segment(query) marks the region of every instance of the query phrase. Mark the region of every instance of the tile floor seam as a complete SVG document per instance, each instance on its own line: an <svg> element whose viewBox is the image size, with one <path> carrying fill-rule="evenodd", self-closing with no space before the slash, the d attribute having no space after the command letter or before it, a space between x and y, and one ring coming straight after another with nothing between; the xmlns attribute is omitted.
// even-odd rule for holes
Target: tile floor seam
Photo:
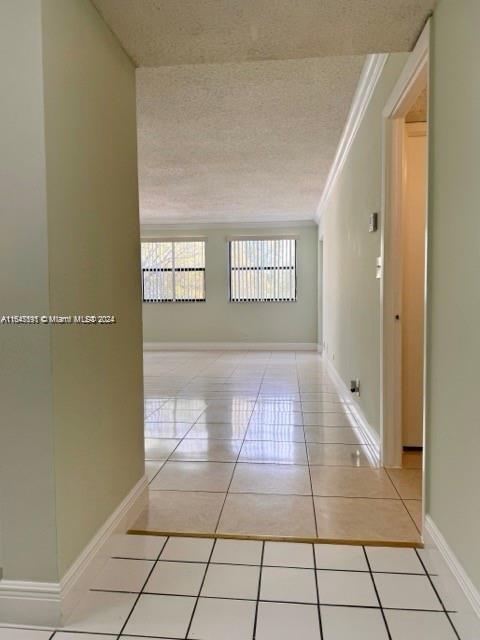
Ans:
<svg viewBox="0 0 480 640"><path fill-rule="evenodd" d="M456 628L442 599L430 575L427 570L424 562L417 550L415 548L415 552L419 561L423 567L428 579L431 586L436 596L439 601L453 631L458 640L461 640L458 632Z"/></svg>
<svg viewBox="0 0 480 640"><path fill-rule="evenodd" d="M257 567L261 565L257 564L240 562L220 562L212 560L209 564L227 566L242 566ZM368 569L364 570L356 569L345 569L318 567L318 570L324 571L337 572L369 573ZM372 574L389 575L425 575L420 573L393 571L382 571L372 570ZM119 556L111 556L112 559L155 562L155 560L150 558L131 557ZM293 568L301 570L307 570L310 568L304 567L299 567L295 565L278 565L264 564L263 566L267 568ZM183 560L165 559L159 558L158 563L183 563ZM187 562L194 564L205 564L205 561L198 561L190 560ZM428 573L433 577L438 577L438 574L432 573ZM323 544L321 543L310 543L307 542L298 544ZM288 544L296 544L293 541Z"/></svg>
<svg viewBox="0 0 480 640"><path fill-rule="evenodd" d="M166 537L154 563L149 572L135 601L117 636L117 640L120 639L132 615L145 587L154 571L160 557L160 556L169 540L169 537Z"/></svg>
<svg viewBox="0 0 480 640"><path fill-rule="evenodd" d="M201 594L206 578L211 559L212 558L217 541L217 539L214 539L205 568L204 574L196 597L194 606L191 614L189 623L185 634L184 639L187 640L189 635L190 631Z"/></svg>
<svg viewBox="0 0 480 640"><path fill-rule="evenodd" d="M306 438L305 426L303 423L303 431L305 443L305 451L307 460L308 472L310 486L310 490L312 498L313 520L314 518L315 531L316 537L319 537L318 526L318 522L316 514L313 486L310 461L308 449ZM300 392L300 388L298 382L298 375L297 354L295 354L295 361L297 382ZM317 586L317 602L318 600L318 584ZM313 552L313 546L312 549ZM319 612L320 615L320 609Z"/></svg>
<svg viewBox="0 0 480 640"><path fill-rule="evenodd" d="M260 566L258 584L257 595L255 609L254 620L252 634L252 640L256 640L257 627L258 621L258 613L260 600L261 586L263 563L265 551L265 541L262 541L262 548L260 560Z"/></svg>
<svg viewBox="0 0 480 640"><path fill-rule="evenodd" d="M405 509L414 525L420 536L422 536L422 532L418 527L416 522L410 512L405 503L405 499L401 496L400 492L397 487L390 475L389 470L388 468L385 468L385 470L389 479L401 501L403 506Z"/></svg>
<svg viewBox="0 0 480 640"><path fill-rule="evenodd" d="M234 477L238 462L246 439L246 435L253 415L253 409L244 433L242 443L239 449L238 453L233 470L227 490L225 494L225 498L222 504L216 524L214 530L216 532L218 532L218 529L225 506ZM260 384L258 393L255 400L255 404L252 406L255 408L260 393L261 383ZM263 382L265 375L265 369L263 373L261 378Z"/></svg>
<svg viewBox="0 0 480 640"><path fill-rule="evenodd" d="M414 612L432 613L450 615L457 614L459 611L441 608L436 609L416 607L401 607L359 604L349 604L337 602L316 602L297 600L287 600L279 598L251 598L226 595L224 596L216 596L200 594L198 599L219 600L224 600L244 602L259 602L316 606L319 604L323 607L329 607L358 608L374 610ZM137 595L146 595L160 597L193 598L197 598L197 596L191 596L184 593L161 592L149 591L133 591L106 589L89 589L90 592ZM93 632L75 631L66 630L65 633L102 633L100 632ZM300 567L288 567L299 571ZM286 567L267 567L263 567L277 569ZM229 565L232 566L249 566L247 565ZM308 571L313 571L313 569L308 569Z"/></svg>
<svg viewBox="0 0 480 640"><path fill-rule="evenodd" d="M382 604L374 578L371 568L371 566L366 549L364 545L362 545L363 552L365 557L370 576L370 579L373 584L374 591L380 608L381 613L385 626L389 640L393 640L391 634L388 624L386 616L384 612Z"/></svg>
<svg viewBox="0 0 480 640"><path fill-rule="evenodd" d="M417 524L410 511L405 503L405 499L401 498L400 498L404 507L413 523L418 532L420 536L422 536L422 532L417 525Z"/></svg>
<svg viewBox="0 0 480 640"><path fill-rule="evenodd" d="M319 590L318 577L318 571L316 555L315 550L315 545L312 545L313 560L315 580L315 585L317 597L317 601L318 615L320 634L320 640L324 639L323 627L321 611L321 607Z"/></svg>

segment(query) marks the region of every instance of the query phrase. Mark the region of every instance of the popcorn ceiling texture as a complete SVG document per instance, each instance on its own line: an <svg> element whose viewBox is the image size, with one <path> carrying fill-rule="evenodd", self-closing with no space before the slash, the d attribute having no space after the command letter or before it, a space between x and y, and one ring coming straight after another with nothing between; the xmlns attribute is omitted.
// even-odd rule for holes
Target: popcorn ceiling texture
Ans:
<svg viewBox="0 0 480 640"><path fill-rule="evenodd" d="M167 65L288 59L411 50L426 18L435 5L435 0L92 0L137 65L154 67Z"/></svg>
<svg viewBox="0 0 480 640"><path fill-rule="evenodd" d="M411 50L436 0L92 0L137 66L137 98L139 141L140 210L142 223L260 222L313 219L343 129L366 53Z"/></svg>
<svg viewBox="0 0 480 640"><path fill-rule="evenodd" d="M313 218L347 115L364 60L363 56L206 65L193 65L137 70L137 108L141 218L143 222L195 222L308 220Z"/></svg>

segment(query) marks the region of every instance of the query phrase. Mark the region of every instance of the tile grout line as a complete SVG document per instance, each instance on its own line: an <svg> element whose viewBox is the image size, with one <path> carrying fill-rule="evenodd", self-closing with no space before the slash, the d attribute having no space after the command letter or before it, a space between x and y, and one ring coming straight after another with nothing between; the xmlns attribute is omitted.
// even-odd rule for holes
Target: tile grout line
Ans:
<svg viewBox="0 0 480 640"><path fill-rule="evenodd" d="M257 627L258 619L258 612L260 600L261 586L262 575L265 550L265 540L262 543L262 548L260 561L258 586L256 602L255 607L254 620L252 638L254 640L256 640Z"/></svg>
<svg viewBox="0 0 480 640"><path fill-rule="evenodd" d="M201 595L202 590L206 579L207 574L211 561L214 551L216 545L217 539L214 539L212 547L210 551L209 556L207 562L205 566L205 570L199 589L191 615L190 619L184 638L186 639L188 638L193 621Z"/></svg>
<svg viewBox="0 0 480 640"><path fill-rule="evenodd" d="M157 558L154 562L151 569L148 574L136 599L117 636L117 640L119 640L128 623L143 592L145 587L149 580L154 570L158 563L160 557L167 543L170 538L167 536L157 556Z"/></svg>
<svg viewBox="0 0 480 640"><path fill-rule="evenodd" d="M167 462L186 462L189 460L175 460L171 458L171 457L184 440L187 439L187 436L196 425L199 424L198 421L205 412L209 406L209 402L207 400L206 406L199 414L196 419L191 424L189 428L182 438L180 438L176 446L170 453L168 457L164 460L162 465L150 482L147 484L150 485L160 472L163 468ZM223 350L213 361L213 363L220 359L224 353ZM172 399L176 401L179 399L177 393ZM187 383L181 387L180 391L186 387L187 387L189 383ZM159 409L160 409L169 401L166 400ZM197 375L196 373L190 380L190 383ZM200 370L204 371L211 363ZM223 504L222 507L220 514L223 510ZM200 462L197 460L191 460L193 461ZM161 422L157 422L159 423L154 424L161 424ZM150 461L156 461L154 460L147 460ZM161 440L162 438L156 438ZM240 454L240 450L237 458ZM206 439L210 440L209 438ZM233 473L232 476L233 479Z"/></svg>
<svg viewBox="0 0 480 640"><path fill-rule="evenodd" d="M327 607L362 608L363 609L380 610L382 608L386 611L407 611L442 614L455 614L459 612L453 610L416 608L394 607L384 607L372 605L364 605L337 603L324 603L320 606ZM90 589L91 592L98 593L104 593L138 595L149 595L161 597L194 598L197 596L186 595L183 593L178 593L146 591L140 592L136 591L97 589ZM318 606L310 601L305 602L298 600L288 600L263 598L258 601L263 602L285 604L292 604L312 606ZM245 602L257 602L256 598L247 598L220 596L210 596L202 595L201 598L208 600L227 600ZM277 566L271 567L267 566L263 568L285 569L300 569L300 567L281 567ZM79 631L65 631L69 633L82 633ZM228 565L231 566L249 566L247 565ZM198 563L203 565L207 566L207 563ZM319 568L318 571L325 571ZM394 574L398 576L404 574ZM309 571L314 570L310 567ZM90 631L87 633L95 633ZM259 568L259 565L254 566Z"/></svg>
<svg viewBox="0 0 480 640"><path fill-rule="evenodd" d="M319 621L320 635L320 639L323 640L324 636L323 632L323 628L321 612L321 607L319 591L318 576L316 559L315 546L313 543L312 547L313 559L314 571L315 583L317 598L318 617Z"/></svg>
<svg viewBox="0 0 480 640"><path fill-rule="evenodd" d="M328 568L318 567L320 571L335 572L361 573L365 574L370 572L368 570L356 569L348 569ZM371 571L376 575L395 575L423 576L424 573L389 571ZM256 567L260 564L240 562L223 562L213 561L209 564L224 566L239 566ZM142 562L156 562L156 559L147 558L116 556L111 556L110 559L119 560L124 560ZM299 567L295 565L272 565L264 564L263 566L267 568L278 568L276 567L303 570L308 571L310 567ZM159 558L158 563L182 563L187 562L183 560L165 559ZM320 542L299 542L293 541L280 541L289 544L325 544ZM205 561L188 560L188 564L205 564ZM116 591L109 589L89 589L93 591ZM438 577L439 574L432 573L428 574L433 577ZM265 542L278 542L274 540L265 540ZM405 550L411 547L404 547ZM211 539L207 537L201 539ZM359 544L353 546L363 546ZM261 539L257 542L263 542ZM169 537L175 537L174 535Z"/></svg>
<svg viewBox="0 0 480 640"><path fill-rule="evenodd" d="M391 634L383 607L374 578L367 552L367 550L363 544L362 547L369 572L371 581L374 589L381 613L385 626L389 640L393 640Z"/></svg>
<svg viewBox="0 0 480 640"><path fill-rule="evenodd" d="M387 501L398 503L403 501L396 498L389 498L366 496L352 496L314 493L314 497L327 498L347 498L353 500L362 499L360 500ZM312 493L296 493L292 492L288 493L276 492L244 491L233 491L229 494L238 495L253 495L276 496L281 496L286 497L290 496L301 497L309 497ZM204 490L198 491L187 489L164 488L162 489L151 489L151 492L177 492L181 493L198 492L212 494L223 494L226 490ZM350 468L348 467L334 467L327 465L313 465L320 468ZM225 463L217 461L207 461L216 464L235 464L233 463ZM287 468L296 465L284 464ZM238 463L241 464L257 464L255 463ZM266 465L271 463L260 463L258 464ZM308 465L298 465L304 468Z"/></svg>
<svg viewBox="0 0 480 640"><path fill-rule="evenodd" d="M415 552L426 574L430 584L436 596L439 601L452 629L458 640L461 640L458 632L443 601L430 575L427 570L425 565L420 555L415 548Z"/></svg>
<svg viewBox="0 0 480 640"><path fill-rule="evenodd" d="M406 505L405 501L393 480L390 475L388 468L383 467L387 475L389 480L394 488L394 489L398 496L400 501L401 501L404 508L413 524L419 535L421 540L422 533L419 529L414 519ZM423 500L423 494L420 501L421 503Z"/></svg>
<svg viewBox="0 0 480 640"><path fill-rule="evenodd" d="M318 525L315 510L315 497L311 475L312 467L308 459L308 444L305 432L307 427L315 427L316 425L304 425L304 415L336 415L341 409L343 414L349 412L349 404L333 401L339 395L334 386L330 384L323 371L317 368L311 376L308 368L299 370L304 363L299 360L300 355L297 351L285 364L281 364L281 370L274 371L272 361L273 355L271 351L258 363L252 363L249 367L248 354L244 352L235 360L223 365L223 376L221 376L222 370L214 370L215 363L220 363L227 352L222 351L216 358L206 361L202 361L188 381L179 387L180 391L175 394L175 399L177 399L188 391L190 397L195 388L195 380L203 377L206 384L210 378L214 386L220 390L209 392L209 398L205 399L207 409L203 409L197 419L192 423L168 458L169 462L218 462L214 460L201 461L197 460L171 460L172 456L180 444L190 439L188 435L204 414L206 410L218 400L223 399L222 389L218 385L230 383L228 400L232 402L232 383L245 386L248 367L256 373L256 380L255 384L257 391L252 410L249 411L249 419L241 443L240 450L234 461L217 461L233 464L233 469L215 528L216 533L221 519L228 496L235 495L258 495L258 492L238 492L232 493L231 488L235 473L240 464L261 464L254 461L239 461L243 447L247 441L247 433L260 402L272 395L272 400L279 400L282 394L266 391L263 387L267 384L267 389L274 388L276 382L291 389L293 382L296 390L284 391L285 401L294 399L295 406L300 405L299 415L302 415L302 428L306 449L307 461L310 483L310 493L313 507L316 533L318 538ZM325 412L320 411L304 412L304 404L309 402L316 403L321 407L323 402L338 405L338 409ZM389 476L389 480L413 523L416 529L415 523L403 500ZM319 468L348 468L353 465L319 465ZM316 446L326 447L340 445L344 443L312 443ZM182 372L178 367L173 367L172 371L178 380ZM261 495L307 496L310 494L274 494L269 493ZM295 376L286 376L287 368L290 372L295 363ZM246 389L242 393L246 398L251 399L251 390ZM163 399L160 409L168 403L171 391L167 397ZM153 481L164 467L162 466L151 480ZM306 386L307 391L302 391L301 380ZM159 489L159 491L178 491L174 489ZM321 496L327 498L344 497L346 496ZM325 428L331 428L330 425L317 425ZM287 464L274 461L268 464ZM224 492L209 491L212 495ZM261 366L262 372L260 380L258 372ZM228 366L228 372L225 372L225 366ZM351 446L350 442L343 446ZM351 423L348 428L353 428ZM153 415L149 411L148 416ZM365 499L371 499L367 495ZM213 395L217 393L219 397ZM246 369L242 370L243 365ZM227 442L233 439L229 438ZM160 380L162 376L158 376Z"/></svg>
<svg viewBox="0 0 480 640"><path fill-rule="evenodd" d="M307 443L306 438L305 427L303 417L303 410L302 412L302 427L304 436L305 446L305 452L306 456L309 479L311 495L312 506L314 522L315 532L316 537L318 537L318 524L316 514L315 502L311 472L311 468L309 455ZM295 360L296 374L298 390L300 395L300 387L298 373L297 357L295 353ZM317 585L317 597L318 595L318 583ZM320 609L319 611L319 617L320 615ZM321 621L320 626L321 628Z"/></svg>
<svg viewBox="0 0 480 640"><path fill-rule="evenodd" d="M249 419L245 430L243 436L242 443L239 449L238 454L235 461L234 466L230 480L225 495L214 530L217 534L218 529L227 499L230 493L230 488L232 484L240 456L242 452L249 426L259 398L261 388L265 375L267 365L265 365L262 376L260 382L258 386L258 391L256 397L255 402L251 411Z"/></svg>

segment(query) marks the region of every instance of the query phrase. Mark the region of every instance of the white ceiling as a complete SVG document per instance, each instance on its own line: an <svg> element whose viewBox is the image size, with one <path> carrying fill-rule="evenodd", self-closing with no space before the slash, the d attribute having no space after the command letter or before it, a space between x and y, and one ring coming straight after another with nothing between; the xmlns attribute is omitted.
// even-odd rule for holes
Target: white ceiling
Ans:
<svg viewBox="0 0 480 640"><path fill-rule="evenodd" d="M140 203L142 221L174 223L199 222L304 220L313 218L342 130L364 60L363 56L166 67L137 70L137 106L140 179Z"/></svg>
<svg viewBox="0 0 480 640"><path fill-rule="evenodd" d="M137 66L137 98L139 145L140 207L142 223L164 223L295 221L313 218L342 132L366 53L411 49L435 0L92 0Z"/></svg>
<svg viewBox="0 0 480 640"><path fill-rule="evenodd" d="M362 54L377 52L405 51L412 48L426 18L435 5L435 0L92 0L122 43L126 50L138 66L152 66L262 60L294 59L321 56Z"/></svg>

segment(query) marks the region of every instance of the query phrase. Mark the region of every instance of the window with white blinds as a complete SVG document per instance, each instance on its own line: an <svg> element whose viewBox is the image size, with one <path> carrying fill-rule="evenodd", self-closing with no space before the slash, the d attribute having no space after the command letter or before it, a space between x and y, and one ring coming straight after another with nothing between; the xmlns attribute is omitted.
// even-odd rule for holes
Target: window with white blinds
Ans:
<svg viewBox="0 0 480 640"><path fill-rule="evenodd" d="M290 302L296 300L296 240L292 238L274 238L270 239L234 239L229 241L230 275L230 301L235 302Z"/></svg>
<svg viewBox="0 0 480 640"><path fill-rule="evenodd" d="M141 242L142 276L142 290L143 302L188 302L205 301L205 240L160 240L162 241Z"/></svg>

